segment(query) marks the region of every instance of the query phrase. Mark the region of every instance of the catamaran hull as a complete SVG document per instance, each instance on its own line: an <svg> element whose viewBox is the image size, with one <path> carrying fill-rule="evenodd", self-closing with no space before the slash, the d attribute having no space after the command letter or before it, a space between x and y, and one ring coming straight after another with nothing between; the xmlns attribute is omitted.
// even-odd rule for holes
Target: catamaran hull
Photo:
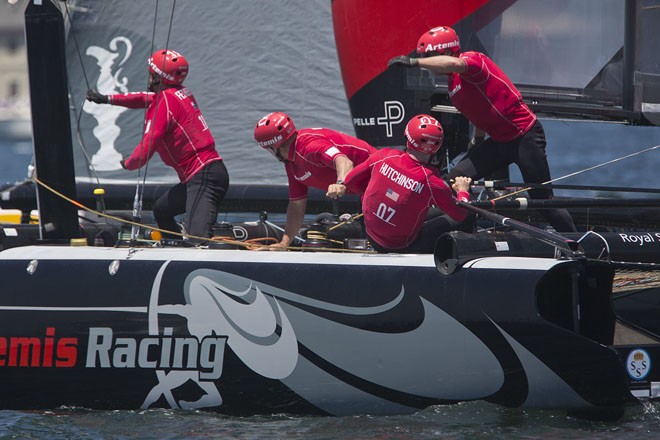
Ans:
<svg viewBox="0 0 660 440"><path fill-rule="evenodd" d="M430 405L480 399L512 407L580 409L619 408L631 398L623 366L615 351L596 341L612 337L614 314L602 314L602 327L577 331L573 328L574 296L588 309L608 310L611 272L604 264L532 258L487 258L470 262L451 275L440 275L431 255L393 255L255 252L225 250L91 248L33 246L0 251L0 408L47 408L70 405L101 409L170 407L206 409L231 414L252 414L281 412L340 415L410 413ZM586 310L580 319L590 319Z"/></svg>

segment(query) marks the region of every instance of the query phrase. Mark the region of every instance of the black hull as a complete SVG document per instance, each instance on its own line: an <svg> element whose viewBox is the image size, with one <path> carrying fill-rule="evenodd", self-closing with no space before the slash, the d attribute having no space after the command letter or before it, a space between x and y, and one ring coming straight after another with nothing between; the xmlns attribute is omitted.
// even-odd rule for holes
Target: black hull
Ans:
<svg viewBox="0 0 660 440"><path fill-rule="evenodd" d="M548 247L521 246L524 252L492 253L488 238L464 253L460 243L442 242L433 255L379 255L348 248L343 254L302 247L306 252L248 252L228 243L213 243L209 249L187 247L183 241L167 241L156 247L126 238L119 224L77 220L77 208L40 186L38 191L41 226L21 224L2 227L0 257L0 409L37 409L70 406L102 409L175 408L208 410L237 415L284 413L344 415L410 413L435 404L482 400L510 407L562 409L583 413L617 414L644 391L651 395L659 374L652 372L649 361L659 359L657 328L643 318L637 298L653 301L659 289L652 283L626 290L613 255L628 257L625 246L597 253L598 243L588 250L599 255L547 255ZM50 52L62 53L64 19L52 2L40 8L35 1L25 11L33 98L36 161L39 179L88 206L101 206L90 189L76 184L68 163L63 168L59 162L70 157L69 122L57 118L69 106L63 61L43 64ZM438 97L409 88L384 100L379 88L403 81L402 71L385 71L386 52L361 50L351 67L342 51L354 48L348 38L338 45L342 68L368 74L360 80L344 75L357 134L378 146L396 144L401 137L404 108L429 108ZM229 211L285 211L286 199L279 187L233 188L222 206ZM619 310L650 343L615 344ZM111 188L103 201L107 209L132 210L133 189L121 194ZM455 150L467 141L464 120L443 121ZM658 269L643 258L631 258L646 280ZM459 22L488 2L471 0L454 21ZM307 208L326 212L333 206L317 193ZM164 186L145 187L144 209L164 190ZM18 196L23 188L12 192L12 207L33 210ZM401 22L395 8L382 8L386 18ZM360 5L334 0L333 11ZM407 29L414 34L430 25L419 21ZM397 52L410 45L396 35ZM274 229L255 231L276 238ZM329 239L310 244L331 247ZM368 24L389 29L373 19ZM49 74L52 65L51 81L38 81ZM357 213L358 206L339 209ZM365 58L368 70L357 66ZM343 29L365 31L356 25Z"/></svg>
<svg viewBox="0 0 660 440"><path fill-rule="evenodd" d="M599 330L578 327L561 317L574 315L572 293L584 299L583 319L590 319L588 310L607 311L612 271L602 263L529 259L491 258L480 260L447 277L438 273L431 255L341 255L322 253L260 253L231 250L24 247L1 252L0 277L11 281L0 288L0 366L3 390L0 407L7 409L32 409L71 405L92 408L201 408L231 414L254 414L278 412L339 415L409 413L434 404L482 399L505 406L574 409L620 408L631 399L624 369L615 351L605 345L612 341L614 314L601 315ZM578 273L592 284L572 287Z"/></svg>

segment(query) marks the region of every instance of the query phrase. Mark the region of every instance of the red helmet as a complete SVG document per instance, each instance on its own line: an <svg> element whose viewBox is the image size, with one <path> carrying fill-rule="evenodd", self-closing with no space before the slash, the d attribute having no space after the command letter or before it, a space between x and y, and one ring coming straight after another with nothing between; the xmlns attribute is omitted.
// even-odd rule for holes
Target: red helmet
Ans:
<svg viewBox="0 0 660 440"><path fill-rule="evenodd" d="M454 54L460 51L460 42L457 34L451 27L441 26L432 29L425 33L419 38L416 50L418 54L443 54L445 49L450 49Z"/></svg>
<svg viewBox="0 0 660 440"><path fill-rule="evenodd" d="M281 148L297 131L296 127L291 119L286 113L280 112L273 112L260 119L255 128L254 133L254 138L261 147L269 150L273 153Z"/></svg>
<svg viewBox="0 0 660 440"><path fill-rule="evenodd" d="M150 72L161 77L161 83L168 85L178 85L182 84L188 73L189 65L184 56L172 50L157 50L148 60L148 67Z"/></svg>
<svg viewBox="0 0 660 440"><path fill-rule="evenodd" d="M407 139L407 148L426 154L435 154L441 147L444 139L444 135L442 126L436 119L429 115L423 114L414 117L409 121L405 129L405 135Z"/></svg>

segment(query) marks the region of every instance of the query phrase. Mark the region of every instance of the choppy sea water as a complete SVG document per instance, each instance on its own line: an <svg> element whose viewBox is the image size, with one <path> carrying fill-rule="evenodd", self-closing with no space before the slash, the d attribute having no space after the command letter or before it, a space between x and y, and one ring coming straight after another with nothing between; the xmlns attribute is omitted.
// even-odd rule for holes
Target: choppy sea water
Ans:
<svg viewBox="0 0 660 440"><path fill-rule="evenodd" d="M448 406L435 406L412 415L400 416L310 417L275 414L268 416L237 418L208 413L177 410L119 411L93 411L82 409L61 408L48 411L0 411L0 439L145 439L246 439L383 440L467 439L637 439L657 439L660 425L660 403L644 404L628 409L622 418L616 421L590 421L571 417L562 412L552 411L509 409L482 402L470 402Z"/></svg>

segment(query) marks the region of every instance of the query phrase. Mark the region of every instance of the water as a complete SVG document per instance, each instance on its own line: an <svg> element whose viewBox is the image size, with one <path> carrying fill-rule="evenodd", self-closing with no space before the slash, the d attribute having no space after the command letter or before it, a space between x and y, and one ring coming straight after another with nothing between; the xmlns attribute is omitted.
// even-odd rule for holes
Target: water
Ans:
<svg viewBox="0 0 660 440"><path fill-rule="evenodd" d="M28 166L31 162L33 157L32 142L27 140L15 141L4 140L0 139L0 185L7 182L12 183L23 180L27 177L27 172Z"/></svg>
<svg viewBox="0 0 660 440"><path fill-rule="evenodd" d="M660 174L657 169L660 158L660 148L633 156L589 171L584 170L637 153L660 144L660 127L635 127L610 124L583 122L567 122L543 120L548 142L547 153L552 177L559 184L660 188ZM0 140L0 183L13 182L24 179L27 174L27 167L32 159L32 147L30 141L12 142ZM272 182L272 172L277 171L283 173L283 167L269 156L264 159L263 150L256 148L240 148L245 163L257 164L264 179L264 183ZM608 195L601 192L577 192L566 190L557 190L556 194L562 196L591 196ZM522 182L517 166L511 166L511 181ZM345 121L338 120L339 116L334 116L328 125L332 127L346 125ZM618 196L637 197L644 195L631 193L622 193ZM231 161L227 159L227 165L231 176L233 170ZM577 173L569 178L559 178Z"/></svg>
<svg viewBox="0 0 660 440"><path fill-rule="evenodd" d="M412 415L379 417L367 416L345 417L293 417L282 415L236 418L209 413L163 410L133 411L94 411L67 408L40 412L0 411L0 439L119 439L203 439L212 438L235 439L267 439L362 440L381 439L386 440L455 439L605 439L633 438L640 440L657 438L657 428L660 424L660 404L648 404L629 409L621 419L615 422L591 421L570 417L560 411L534 411L504 408L481 402L471 402L449 406L435 406Z"/></svg>
<svg viewBox="0 0 660 440"><path fill-rule="evenodd" d="M558 184L655 188L660 189L660 175L657 171L657 165L660 161L660 148L641 153L645 150L660 145L660 127L639 127L587 122L567 122L543 120L548 142L547 153L552 178ZM565 196L578 195L582 196L615 195L595 192L578 193L561 190L556 193ZM511 180L520 179L516 166L512 166ZM626 193L627 196L640 197L640 194ZM575 173L575 175L564 179L559 178ZM603 166L596 167L609 162L614 162Z"/></svg>

